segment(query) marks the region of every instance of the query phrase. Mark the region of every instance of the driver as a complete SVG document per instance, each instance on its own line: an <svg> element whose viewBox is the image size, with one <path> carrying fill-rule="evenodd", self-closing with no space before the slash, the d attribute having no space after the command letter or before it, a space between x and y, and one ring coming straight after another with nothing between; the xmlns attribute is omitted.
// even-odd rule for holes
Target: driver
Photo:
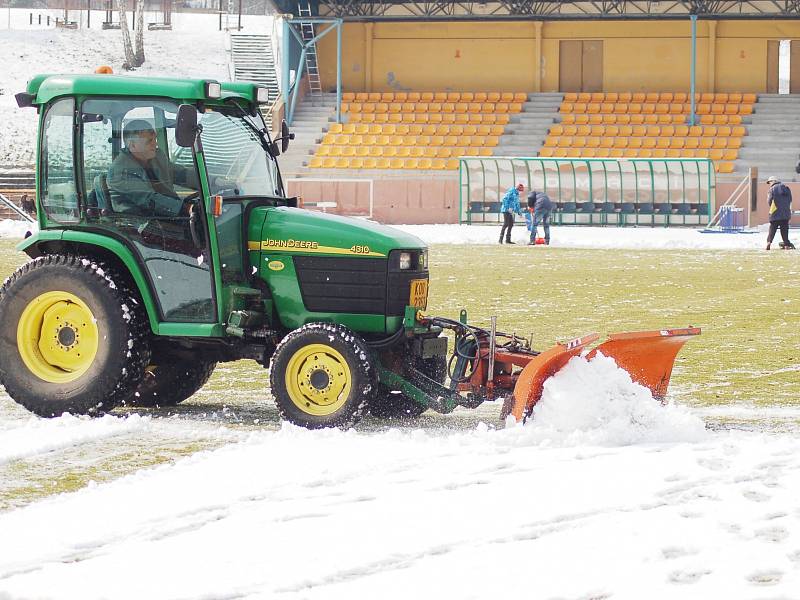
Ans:
<svg viewBox="0 0 800 600"><path fill-rule="evenodd" d="M197 178L194 170L171 164L167 157L158 147L156 134L151 124L144 119L135 119L126 124L123 131L123 140L125 147L115 159L109 169L108 182L112 205L117 212L169 217L189 215L190 205L182 200L174 190L175 183L194 189L198 189Z"/></svg>

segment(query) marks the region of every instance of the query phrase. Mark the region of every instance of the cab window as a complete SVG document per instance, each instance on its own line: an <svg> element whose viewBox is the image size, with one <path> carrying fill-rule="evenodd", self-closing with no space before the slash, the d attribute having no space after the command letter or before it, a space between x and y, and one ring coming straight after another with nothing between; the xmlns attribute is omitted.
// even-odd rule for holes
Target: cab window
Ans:
<svg viewBox="0 0 800 600"><path fill-rule="evenodd" d="M75 179L73 145L74 101L71 97L56 101L48 109L42 126L40 173L40 201L48 220L60 223L71 223L79 221L78 202Z"/></svg>

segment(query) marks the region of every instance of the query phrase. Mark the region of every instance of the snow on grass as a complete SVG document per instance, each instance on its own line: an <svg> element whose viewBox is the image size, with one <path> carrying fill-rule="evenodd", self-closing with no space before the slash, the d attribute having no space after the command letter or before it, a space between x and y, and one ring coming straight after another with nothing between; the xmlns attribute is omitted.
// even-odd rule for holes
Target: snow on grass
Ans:
<svg viewBox="0 0 800 600"><path fill-rule="evenodd" d="M101 418L79 417L65 414L60 417L51 419L41 419L33 417L20 425L15 422L12 427L9 422L0 422L0 464L58 449L62 449L105 438L144 431L149 427L150 419L135 415L123 418L106 415Z"/></svg>

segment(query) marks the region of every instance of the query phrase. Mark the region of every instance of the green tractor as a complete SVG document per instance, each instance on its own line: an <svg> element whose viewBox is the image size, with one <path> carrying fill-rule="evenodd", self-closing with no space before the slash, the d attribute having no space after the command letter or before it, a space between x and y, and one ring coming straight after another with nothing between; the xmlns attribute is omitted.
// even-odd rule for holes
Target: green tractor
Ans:
<svg viewBox="0 0 800 600"><path fill-rule="evenodd" d="M504 413L523 419L541 394L542 381L597 337L586 336L539 354L525 339L467 325L465 312L459 321L423 316L428 294L428 255L426 245L414 236L376 224L303 210L286 195L276 159L292 138L284 122L279 139L272 140L258 109L268 90L246 83L88 75L39 75L16 98L20 107L35 107L39 114L36 184L38 230L19 245L32 259L16 271L0 289L0 381L12 399L38 415L100 414L120 405L172 406L188 398L206 383L218 362L251 359L269 369L272 394L283 419L310 428L350 425L368 411L384 417L413 417L430 408L443 412L493 399L505 399ZM658 373L648 373L655 395L665 393L675 352L695 330L668 330L630 338L664 350ZM445 328L455 332L453 355L448 362Z"/></svg>

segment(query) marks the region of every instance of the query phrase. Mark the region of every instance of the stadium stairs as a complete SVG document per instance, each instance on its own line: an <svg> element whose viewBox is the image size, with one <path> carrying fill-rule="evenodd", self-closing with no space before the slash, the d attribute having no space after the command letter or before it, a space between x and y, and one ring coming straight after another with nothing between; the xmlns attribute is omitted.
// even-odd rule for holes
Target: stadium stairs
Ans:
<svg viewBox="0 0 800 600"><path fill-rule="evenodd" d="M500 138L498 145L494 150L494 156L530 156L537 155L538 151L542 146L549 130L556 121L560 119L558 112L564 93L531 93L523 106L522 112L511 116L509 124L505 128L504 134Z"/></svg>
<svg viewBox="0 0 800 600"><path fill-rule="evenodd" d="M800 95L759 94L753 114L743 120L748 132L743 141L735 167L736 173L746 174L749 167L758 167L760 180L773 175L785 181L800 180L800 176L795 172L800 150Z"/></svg>
<svg viewBox="0 0 800 600"><path fill-rule="evenodd" d="M232 80L252 82L265 87L269 90L269 99L271 103L279 97L279 88L271 36L267 35L262 35L231 33L230 37L231 59L230 64Z"/></svg>
<svg viewBox="0 0 800 600"><path fill-rule="evenodd" d="M311 158L323 136L328 130L335 119L336 109L336 95L332 93L325 93L312 96L308 95L298 102L295 111L291 130L295 135L295 139L291 142L287 153L281 157L280 162L281 171L284 177L291 177L303 174L308 175L309 173L305 166Z"/></svg>

